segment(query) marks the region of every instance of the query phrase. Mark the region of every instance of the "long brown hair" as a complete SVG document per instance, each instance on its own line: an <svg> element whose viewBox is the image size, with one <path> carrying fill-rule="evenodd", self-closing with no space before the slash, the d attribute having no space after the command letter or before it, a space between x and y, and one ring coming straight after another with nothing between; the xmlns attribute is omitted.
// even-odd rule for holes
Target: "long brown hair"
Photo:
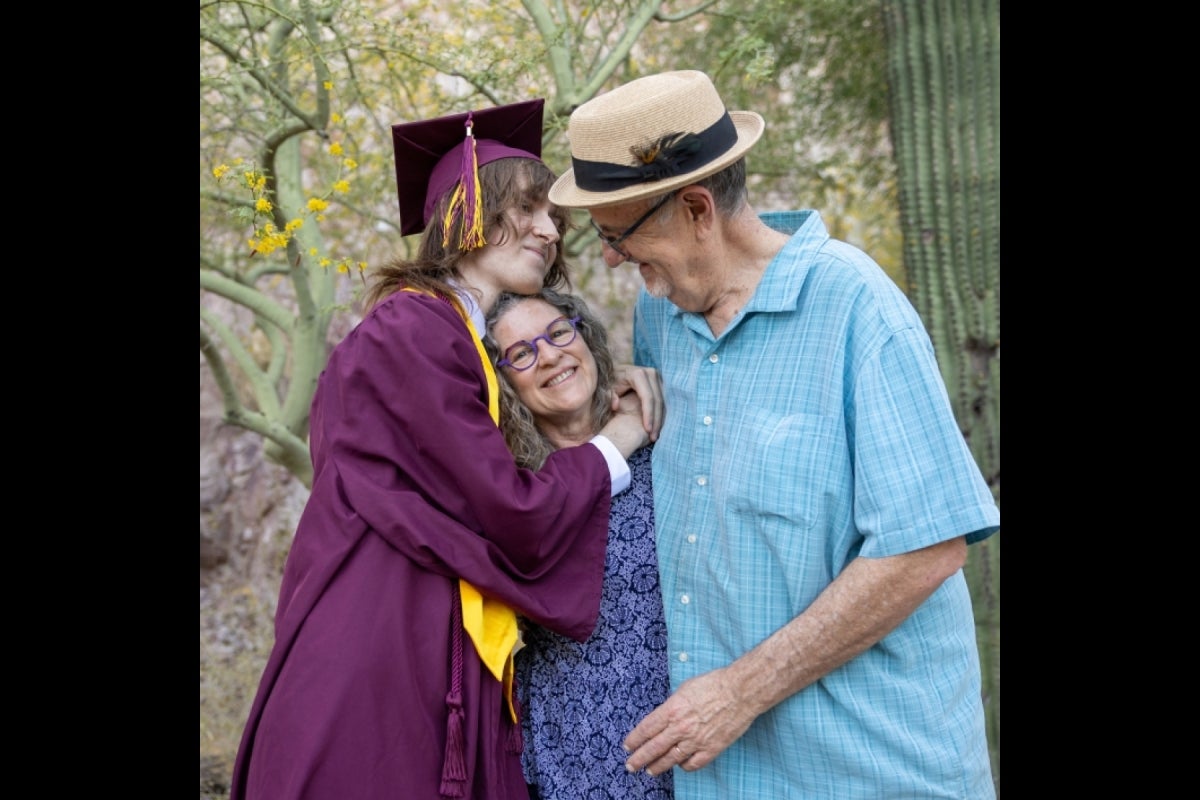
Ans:
<svg viewBox="0 0 1200 800"><path fill-rule="evenodd" d="M447 237L443 218L452 192L448 192L441 197L421 238L416 257L412 259L394 258L374 271L371 284L364 295L364 308L369 309L396 291L406 287L427 291L443 297L452 297L455 292L449 281L462 279L457 266L466 253L456 246L463 221L456 219ZM511 208L544 202L556 176L543 162L530 158L511 157L498 159L480 166L478 173L484 213L484 230L490 235L499 230L498 238L488 244L501 244L517 232L505 212ZM550 214L560 235L560 246L542 285L556 289L570 289L571 285L561 243L571 225L569 210L553 206Z"/></svg>

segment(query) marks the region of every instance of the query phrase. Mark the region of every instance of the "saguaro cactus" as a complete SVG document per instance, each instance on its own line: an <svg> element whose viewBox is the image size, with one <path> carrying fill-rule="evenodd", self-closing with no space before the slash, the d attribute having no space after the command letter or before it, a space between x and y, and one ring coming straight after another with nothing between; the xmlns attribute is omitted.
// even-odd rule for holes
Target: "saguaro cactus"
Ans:
<svg viewBox="0 0 1200 800"><path fill-rule="evenodd" d="M999 0L884 0L893 145L898 168L900 212L909 295L930 333L960 427L998 502L1000 491L1000 137ZM999 790L1000 716L1000 635L999 534L971 548L966 571L976 609L976 621L983 672L983 689L994 774Z"/></svg>

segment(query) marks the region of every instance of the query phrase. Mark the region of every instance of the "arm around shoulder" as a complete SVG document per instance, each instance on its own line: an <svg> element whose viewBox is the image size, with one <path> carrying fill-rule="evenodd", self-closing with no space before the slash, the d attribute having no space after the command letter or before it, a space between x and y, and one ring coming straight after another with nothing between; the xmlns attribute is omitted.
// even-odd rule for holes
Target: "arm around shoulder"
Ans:
<svg viewBox="0 0 1200 800"><path fill-rule="evenodd" d="M650 444L651 438L644 425L641 414L641 405L635 392L621 396L619 409L599 433L610 441L620 452L626 459L639 449Z"/></svg>

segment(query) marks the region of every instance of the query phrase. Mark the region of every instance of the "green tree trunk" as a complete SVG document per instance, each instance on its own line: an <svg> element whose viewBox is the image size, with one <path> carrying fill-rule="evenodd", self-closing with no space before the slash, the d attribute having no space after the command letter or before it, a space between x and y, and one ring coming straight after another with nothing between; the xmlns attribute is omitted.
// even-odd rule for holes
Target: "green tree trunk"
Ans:
<svg viewBox="0 0 1200 800"><path fill-rule="evenodd" d="M998 503L1000 496L1000 137L999 0L884 0L893 145L897 164L901 224L909 295L929 330L959 425ZM989 741L997 790L1000 782L1000 534L971 548L966 573L975 606Z"/></svg>

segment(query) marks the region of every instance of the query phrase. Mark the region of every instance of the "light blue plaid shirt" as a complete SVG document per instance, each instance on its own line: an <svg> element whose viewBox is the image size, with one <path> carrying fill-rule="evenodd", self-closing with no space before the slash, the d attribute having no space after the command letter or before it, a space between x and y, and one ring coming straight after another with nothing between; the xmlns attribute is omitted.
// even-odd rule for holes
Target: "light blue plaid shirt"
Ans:
<svg viewBox="0 0 1200 800"><path fill-rule="evenodd" d="M693 676L727 665L800 614L854 558L898 555L964 534L972 544L999 530L999 511L956 424L925 327L906 297L869 255L831 238L816 211L764 213L764 222L794 235L768 267L752 299L716 340L703 318L640 291L634 323L634 361L661 370L668 413L652 459L658 551L668 628L672 689ZM763 715L712 764L696 772L675 771L676 800L880 800L884 798L994 798L985 732L975 628L967 586L961 571L949 579L901 625L869 650Z"/></svg>

